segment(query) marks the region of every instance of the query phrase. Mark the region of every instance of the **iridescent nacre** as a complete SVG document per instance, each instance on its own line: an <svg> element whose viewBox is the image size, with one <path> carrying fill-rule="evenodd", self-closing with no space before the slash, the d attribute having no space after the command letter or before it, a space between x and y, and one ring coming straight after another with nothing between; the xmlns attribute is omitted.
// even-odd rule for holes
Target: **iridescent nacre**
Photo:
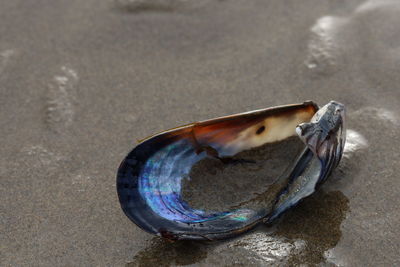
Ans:
<svg viewBox="0 0 400 267"><path fill-rule="evenodd" d="M341 157L345 140L344 115L344 108L342 104L331 102L318 111L318 106L311 101L300 104L289 105L248 112L190 124L160 133L144 140L133 149L120 165L117 177L117 190L122 209L131 220L144 230L171 239L183 239L212 240L230 237L250 229L260 222L270 222L305 197L313 193L337 165ZM215 212L191 208L182 198L182 181L189 173L193 165L207 157L215 157L226 163L239 152L286 139L297 134L307 146L294 164L290 173L284 181L280 180L278 190L274 191L274 203L269 207L242 207L232 210Z"/></svg>

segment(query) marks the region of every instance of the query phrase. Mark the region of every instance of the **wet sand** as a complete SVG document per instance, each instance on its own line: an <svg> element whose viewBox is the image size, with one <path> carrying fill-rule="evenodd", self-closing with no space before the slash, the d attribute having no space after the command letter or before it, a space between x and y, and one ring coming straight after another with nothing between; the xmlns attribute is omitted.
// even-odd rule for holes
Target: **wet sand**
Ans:
<svg viewBox="0 0 400 267"><path fill-rule="evenodd" d="M235 0L173 1L95 0L79 1L4 1L0 5L0 156L0 258L3 266L138 266L166 265L223 266L307 265L340 266L400 266L399 207L400 177L399 173L400 83L400 2L395 0L343 1L298 0L244 1ZM216 243L170 243L145 233L129 221L120 208L115 187L115 176L119 163L135 145L137 140L158 131L191 122L270 106L301 102L310 99L322 105L334 98L347 106L348 143L342 162L321 190L271 226L261 226L238 238Z"/></svg>

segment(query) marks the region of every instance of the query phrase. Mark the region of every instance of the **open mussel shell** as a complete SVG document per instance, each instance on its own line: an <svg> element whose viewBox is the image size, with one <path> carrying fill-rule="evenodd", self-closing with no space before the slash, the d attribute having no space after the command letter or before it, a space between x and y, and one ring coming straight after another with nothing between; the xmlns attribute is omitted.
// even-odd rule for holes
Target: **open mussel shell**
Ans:
<svg viewBox="0 0 400 267"><path fill-rule="evenodd" d="M146 231L170 239L213 240L231 237L248 230L261 222L271 222L286 210L295 205L302 199L313 193L337 165L342 155L345 139L344 116L344 105L332 101L319 110L317 105L310 101L302 104L295 104L253 111L190 124L157 134L139 143L127 156L120 165L117 176L117 190L122 209L133 222ZM239 152L286 139L297 134L305 144L305 148L285 178L277 180L272 198L273 202L271 206L242 207L232 210L218 212L195 209L182 199L182 180L186 179L193 165L206 157L218 158L223 162Z"/></svg>

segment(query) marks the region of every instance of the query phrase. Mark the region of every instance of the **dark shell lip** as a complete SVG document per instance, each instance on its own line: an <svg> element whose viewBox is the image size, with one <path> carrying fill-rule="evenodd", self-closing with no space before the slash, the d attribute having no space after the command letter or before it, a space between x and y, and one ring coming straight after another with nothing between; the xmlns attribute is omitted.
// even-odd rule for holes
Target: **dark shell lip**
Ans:
<svg viewBox="0 0 400 267"><path fill-rule="evenodd" d="M144 230L171 240L212 240L228 238L237 235L250 229L267 218L278 217L283 211L298 203L286 207L280 199L289 193L291 188L284 188L277 198L276 210L283 210L278 213L272 213L264 210L254 211L237 211L215 214L202 213L185 206L180 197L176 185L168 185L169 176L162 180L168 184L165 190L162 185L154 186L153 184L159 182L154 174L160 160L164 167L172 162L164 160L172 156L184 155L178 160L187 160L188 165L207 156L205 146L211 144L216 153L234 153L237 143L239 148L258 144L258 137L253 136L242 138L242 133L258 128L259 123L263 123L270 118L278 121L278 126L285 122L292 123L301 120L307 121L319 110L315 103L309 101L304 103L276 107L247 112L194 123L171 129L144 139L132 150L122 162L118 170L117 179L117 191L121 207L127 217ZM307 148L295 165L291 179L292 183L305 168L315 155ZM179 168L170 168L172 173L182 166L178 164Z"/></svg>

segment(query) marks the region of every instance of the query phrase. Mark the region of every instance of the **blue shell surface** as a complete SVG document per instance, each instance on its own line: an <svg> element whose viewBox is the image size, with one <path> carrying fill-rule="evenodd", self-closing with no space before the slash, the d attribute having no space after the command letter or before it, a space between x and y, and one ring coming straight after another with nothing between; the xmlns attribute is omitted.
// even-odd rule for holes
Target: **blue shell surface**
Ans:
<svg viewBox="0 0 400 267"><path fill-rule="evenodd" d="M297 160L287 180L287 184L282 189L276 197L276 202L273 209L267 208L259 208L255 210L247 208L225 211L206 211L191 208L182 198L181 193L182 179L187 178L193 165L208 156L205 150L199 150L198 146L189 133L192 125L159 134L142 142L128 154L119 167L117 178L117 190L122 209L129 218L144 230L171 239L186 239L209 240L225 238L236 235L253 227L261 221L272 221L286 210L295 205L303 198L313 193L318 185L324 181L340 159L344 144L343 133L343 121L344 113L332 115L338 108L339 104L332 102L316 113L308 126L308 131L303 131L301 136L307 147ZM228 123L238 132L236 124L241 123L246 126L245 131L251 125L259 123L259 117L264 114L259 112L254 114L238 115L240 121L234 120ZM199 143L204 144L216 151L220 155L233 155L236 151L232 147L220 142L206 142L199 138ZM315 104L306 103L295 106L280 107L276 109L271 109L274 113L278 109L279 114L290 117L290 112L299 112L298 110L314 108L312 115L316 112ZM206 133L207 138L213 134ZM223 130L218 129L218 135ZM224 119L219 121L226 124Z"/></svg>

